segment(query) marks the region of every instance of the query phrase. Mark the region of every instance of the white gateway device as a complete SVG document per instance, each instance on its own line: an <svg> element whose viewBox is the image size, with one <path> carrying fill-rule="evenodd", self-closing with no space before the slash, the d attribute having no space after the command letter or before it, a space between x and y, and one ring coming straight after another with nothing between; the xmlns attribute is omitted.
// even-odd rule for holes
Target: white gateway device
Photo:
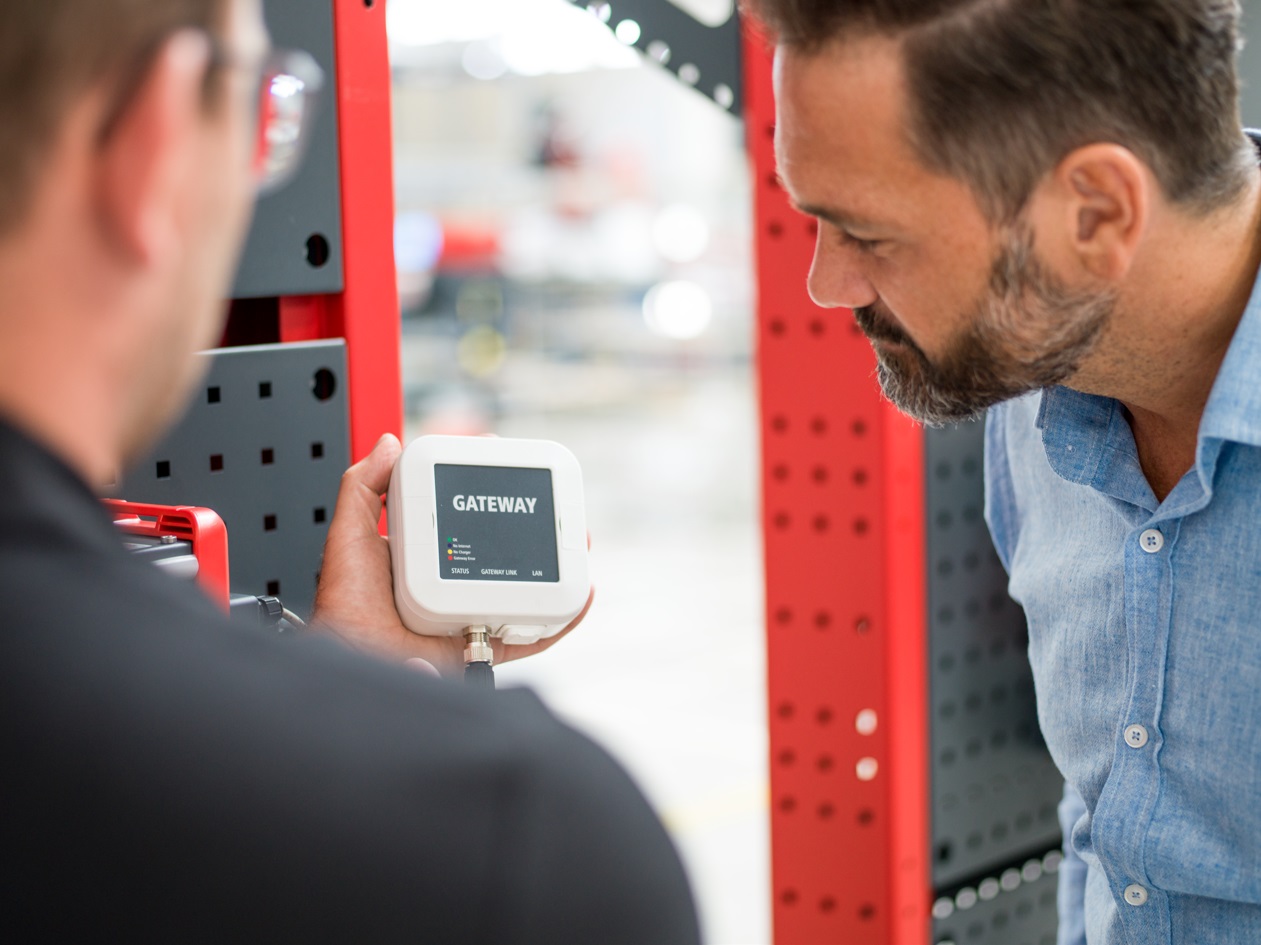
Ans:
<svg viewBox="0 0 1261 945"><path fill-rule="evenodd" d="M387 511L396 607L404 624L418 634L459 636L469 627L482 626L506 643L530 643L558 632L582 610L589 593L587 533L581 471L576 457L558 442L487 437L422 436L408 445L395 466L388 491Z"/></svg>

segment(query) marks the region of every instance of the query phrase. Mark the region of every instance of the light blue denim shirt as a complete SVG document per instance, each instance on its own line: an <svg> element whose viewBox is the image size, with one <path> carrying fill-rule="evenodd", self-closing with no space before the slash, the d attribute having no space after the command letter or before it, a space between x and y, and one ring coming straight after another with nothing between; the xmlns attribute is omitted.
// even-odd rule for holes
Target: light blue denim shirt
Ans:
<svg viewBox="0 0 1261 945"><path fill-rule="evenodd" d="M1261 288L1255 290L1211 393L1200 427L1195 465L1159 504L1140 468L1129 424L1119 402L1055 387L994 408L987 419L986 515L1014 597L1026 610L1040 722L1049 748L1067 783L1061 814L1067 858L1060 876L1061 943L1100 945L1237 945L1261 942Z"/></svg>

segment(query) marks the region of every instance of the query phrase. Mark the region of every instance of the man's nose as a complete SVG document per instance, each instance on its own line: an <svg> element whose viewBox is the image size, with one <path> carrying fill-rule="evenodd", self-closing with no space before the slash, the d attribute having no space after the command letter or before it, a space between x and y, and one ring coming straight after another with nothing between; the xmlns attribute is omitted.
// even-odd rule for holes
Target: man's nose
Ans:
<svg viewBox="0 0 1261 945"><path fill-rule="evenodd" d="M824 308L844 307L852 309L870 305L877 301L878 295L864 274L862 260L857 249L840 244L822 225L817 238L814 255L808 279L808 292L814 302Z"/></svg>

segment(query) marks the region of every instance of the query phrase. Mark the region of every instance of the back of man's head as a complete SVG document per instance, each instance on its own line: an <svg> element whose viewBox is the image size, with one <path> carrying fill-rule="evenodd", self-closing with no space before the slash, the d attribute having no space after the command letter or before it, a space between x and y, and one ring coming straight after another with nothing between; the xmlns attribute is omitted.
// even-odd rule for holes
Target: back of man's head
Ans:
<svg viewBox="0 0 1261 945"><path fill-rule="evenodd" d="M1236 65L1240 8L1237 0L794 0L747 0L746 6L766 24L778 44L808 55L868 35L893 38L902 44L910 98L910 138L924 164L967 182L992 220L1011 220L1019 214L1037 182L1073 149L1096 141L1125 145L1152 169L1169 199L1196 213L1209 213L1239 196L1255 158L1240 130Z"/></svg>
<svg viewBox="0 0 1261 945"><path fill-rule="evenodd" d="M21 220L32 185L67 109L78 96L97 86L120 108L165 38L180 28L190 27L212 32L221 26L228 0L5 0L0 3L0 129L0 236Z"/></svg>

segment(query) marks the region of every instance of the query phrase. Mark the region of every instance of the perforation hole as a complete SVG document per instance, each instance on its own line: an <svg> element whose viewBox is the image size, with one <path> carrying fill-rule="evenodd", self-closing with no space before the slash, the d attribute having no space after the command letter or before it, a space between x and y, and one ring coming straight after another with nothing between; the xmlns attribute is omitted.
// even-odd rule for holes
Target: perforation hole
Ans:
<svg viewBox="0 0 1261 945"><path fill-rule="evenodd" d="M795 707L792 703L784 702L777 707L777 715L782 719L791 719L795 713Z"/></svg>
<svg viewBox="0 0 1261 945"><path fill-rule="evenodd" d="M822 802L817 809L817 815L820 820L830 820L833 816L835 812L834 806L828 802Z"/></svg>
<svg viewBox="0 0 1261 945"><path fill-rule="evenodd" d="M864 635L871 630L871 622L869 618L864 616L861 616L855 619L854 629L859 635Z"/></svg>
<svg viewBox="0 0 1261 945"><path fill-rule="evenodd" d="M791 767L796 761L796 753L790 749L785 749L780 752L777 757L778 763L784 767Z"/></svg>
<svg viewBox="0 0 1261 945"><path fill-rule="evenodd" d="M799 900L799 896L796 890L792 889L786 889L781 893L780 900L785 906L794 906Z"/></svg>
<svg viewBox="0 0 1261 945"><path fill-rule="evenodd" d="M777 514L774 516L773 523L775 528L781 530L785 530L791 525L791 517L786 513L782 512Z"/></svg>
<svg viewBox="0 0 1261 945"><path fill-rule="evenodd" d="M262 465L270 465L274 464L275 460L274 450L270 448L265 448L261 450L260 459Z"/></svg>
<svg viewBox="0 0 1261 945"><path fill-rule="evenodd" d="M774 432L782 434L787 431L789 424L787 418L782 415L777 415L771 419L771 427Z"/></svg>
<svg viewBox="0 0 1261 945"><path fill-rule="evenodd" d="M812 419L811 424L811 431L816 435L823 435L827 433L828 429L828 424L826 418L819 416Z"/></svg>
<svg viewBox="0 0 1261 945"><path fill-rule="evenodd" d="M827 532L830 526L830 519L825 515L818 515L813 519L812 526L816 532L822 533Z"/></svg>
<svg viewBox="0 0 1261 945"><path fill-rule="evenodd" d="M311 235L306 242L306 258L309 265L313 268L322 268L329 261L331 254L330 246L326 237L321 234L317 233Z"/></svg>
<svg viewBox="0 0 1261 945"><path fill-rule="evenodd" d="M816 466L812 471L812 480L820 485L827 482L829 478L829 470L823 466Z"/></svg>
<svg viewBox="0 0 1261 945"><path fill-rule="evenodd" d="M853 471L852 476L852 480L855 485L862 486L868 482L868 472L864 469L860 468Z"/></svg>
<svg viewBox="0 0 1261 945"><path fill-rule="evenodd" d="M781 337L787 332L787 324L781 319L774 319L769 322L768 328L771 334L776 337Z"/></svg>
<svg viewBox="0 0 1261 945"><path fill-rule="evenodd" d="M790 796L786 796L779 801L779 810L782 812L787 814L795 812L797 805L796 799Z"/></svg>
<svg viewBox="0 0 1261 945"><path fill-rule="evenodd" d="M877 913L876 907L870 903L864 903L859 907L858 914L859 919L866 922L874 920Z"/></svg>
<svg viewBox="0 0 1261 945"><path fill-rule="evenodd" d="M856 518L852 524L852 528L855 535L860 536L866 535L869 530L869 522L864 518Z"/></svg>
<svg viewBox="0 0 1261 945"><path fill-rule="evenodd" d="M773 239L778 239L782 237L784 231L781 223L777 221L772 221L767 224L766 231L768 236Z"/></svg>
<svg viewBox="0 0 1261 945"><path fill-rule="evenodd" d="M830 724L835 716L829 707L824 706L818 709L815 717L818 724L822 726L826 726Z"/></svg>
<svg viewBox="0 0 1261 945"><path fill-rule="evenodd" d="M875 821L875 815L874 811L868 808L862 808L857 813L856 820L859 825L865 827L871 826Z"/></svg>
<svg viewBox="0 0 1261 945"><path fill-rule="evenodd" d="M259 382L259 399L267 399L272 397L272 386L270 382Z"/></svg>
<svg viewBox="0 0 1261 945"><path fill-rule="evenodd" d="M775 611L775 618L778 623L783 624L787 624L791 622L794 613L788 607L781 607Z"/></svg>
<svg viewBox="0 0 1261 945"><path fill-rule="evenodd" d="M835 899L830 896L824 896L819 903L819 910L824 913L831 913L835 911L837 904Z"/></svg>
<svg viewBox="0 0 1261 945"><path fill-rule="evenodd" d="M277 517L273 514L269 514L264 516L263 526L265 531L269 532L276 530L277 524Z"/></svg>
<svg viewBox="0 0 1261 945"><path fill-rule="evenodd" d="M280 593L280 582L277 580L269 580L266 585L266 592L268 596L278 596Z"/></svg>
<svg viewBox="0 0 1261 945"><path fill-rule="evenodd" d="M313 511L313 518L314 524L323 524L326 520L327 515L325 507L316 507Z"/></svg>
<svg viewBox="0 0 1261 945"><path fill-rule="evenodd" d="M813 319L810 324L810 332L816 337L822 337L826 332L826 323L820 319Z"/></svg>
<svg viewBox="0 0 1261 945"><path fill-rule="evenodd" d="M207 402L210 404L216 404L221 402L221 389L217 386L212 386L207 388Z"/></svg>
<svg viewBox="0 0 1261 945"><path fill-rule="evenodd" d="M324 444L321 442L312 442L310 449L310 453L312 460L321 460L324 456Z"/></svg>
<svg viewBox="0 0 1261 945"><path fill-rule="evenodd" d="M855 437L863 437L868 431L867 425L862 419L857 419L851 425L851 431Z"/></svg>
<svg viewBox="0 0 1261 945"><path fill-rule="evenodd" d="M783 482L789 479L790 471L788 466L781 464L774 467L772 471L772 476L776 481Z"/></svg>
<svg viewBox="0 0 1261 945"><path fill-rule="evenodd" d="M829 611L818 611L814 617L814 623L817 629L822 631L830 628L832 621L832 617Z"/></svg>
<svg viewBox="0 0 1261 945"><path fill-rule="evenodd" d="M168 479L171 475L171 463L168 461L157 461L155 465L156 478L161 479Z"/></svg>
<svg viewBox="0 0 1261 945"><path fill-rule="evenodd" d="M834 759L829 755L821 755L816 762L816 766L821 773L827 773L833 770L834 766Z"/></svg>
<svg viewBox="0 0 1261 945"><path fill-rule="evenodd" d="M224 460L222 454L214 454L209 457L209 467L211 472L214 473L221 472L224 468Z"/></svg>
<svg viewBox="0 0 1261 945"><path fill-rule="evenodd" d="M327 401L333 397L337 388L337 379L333 372L326 368L320 368L314 373L312 381L312 392L316 399L322 402Z"/></svg>

